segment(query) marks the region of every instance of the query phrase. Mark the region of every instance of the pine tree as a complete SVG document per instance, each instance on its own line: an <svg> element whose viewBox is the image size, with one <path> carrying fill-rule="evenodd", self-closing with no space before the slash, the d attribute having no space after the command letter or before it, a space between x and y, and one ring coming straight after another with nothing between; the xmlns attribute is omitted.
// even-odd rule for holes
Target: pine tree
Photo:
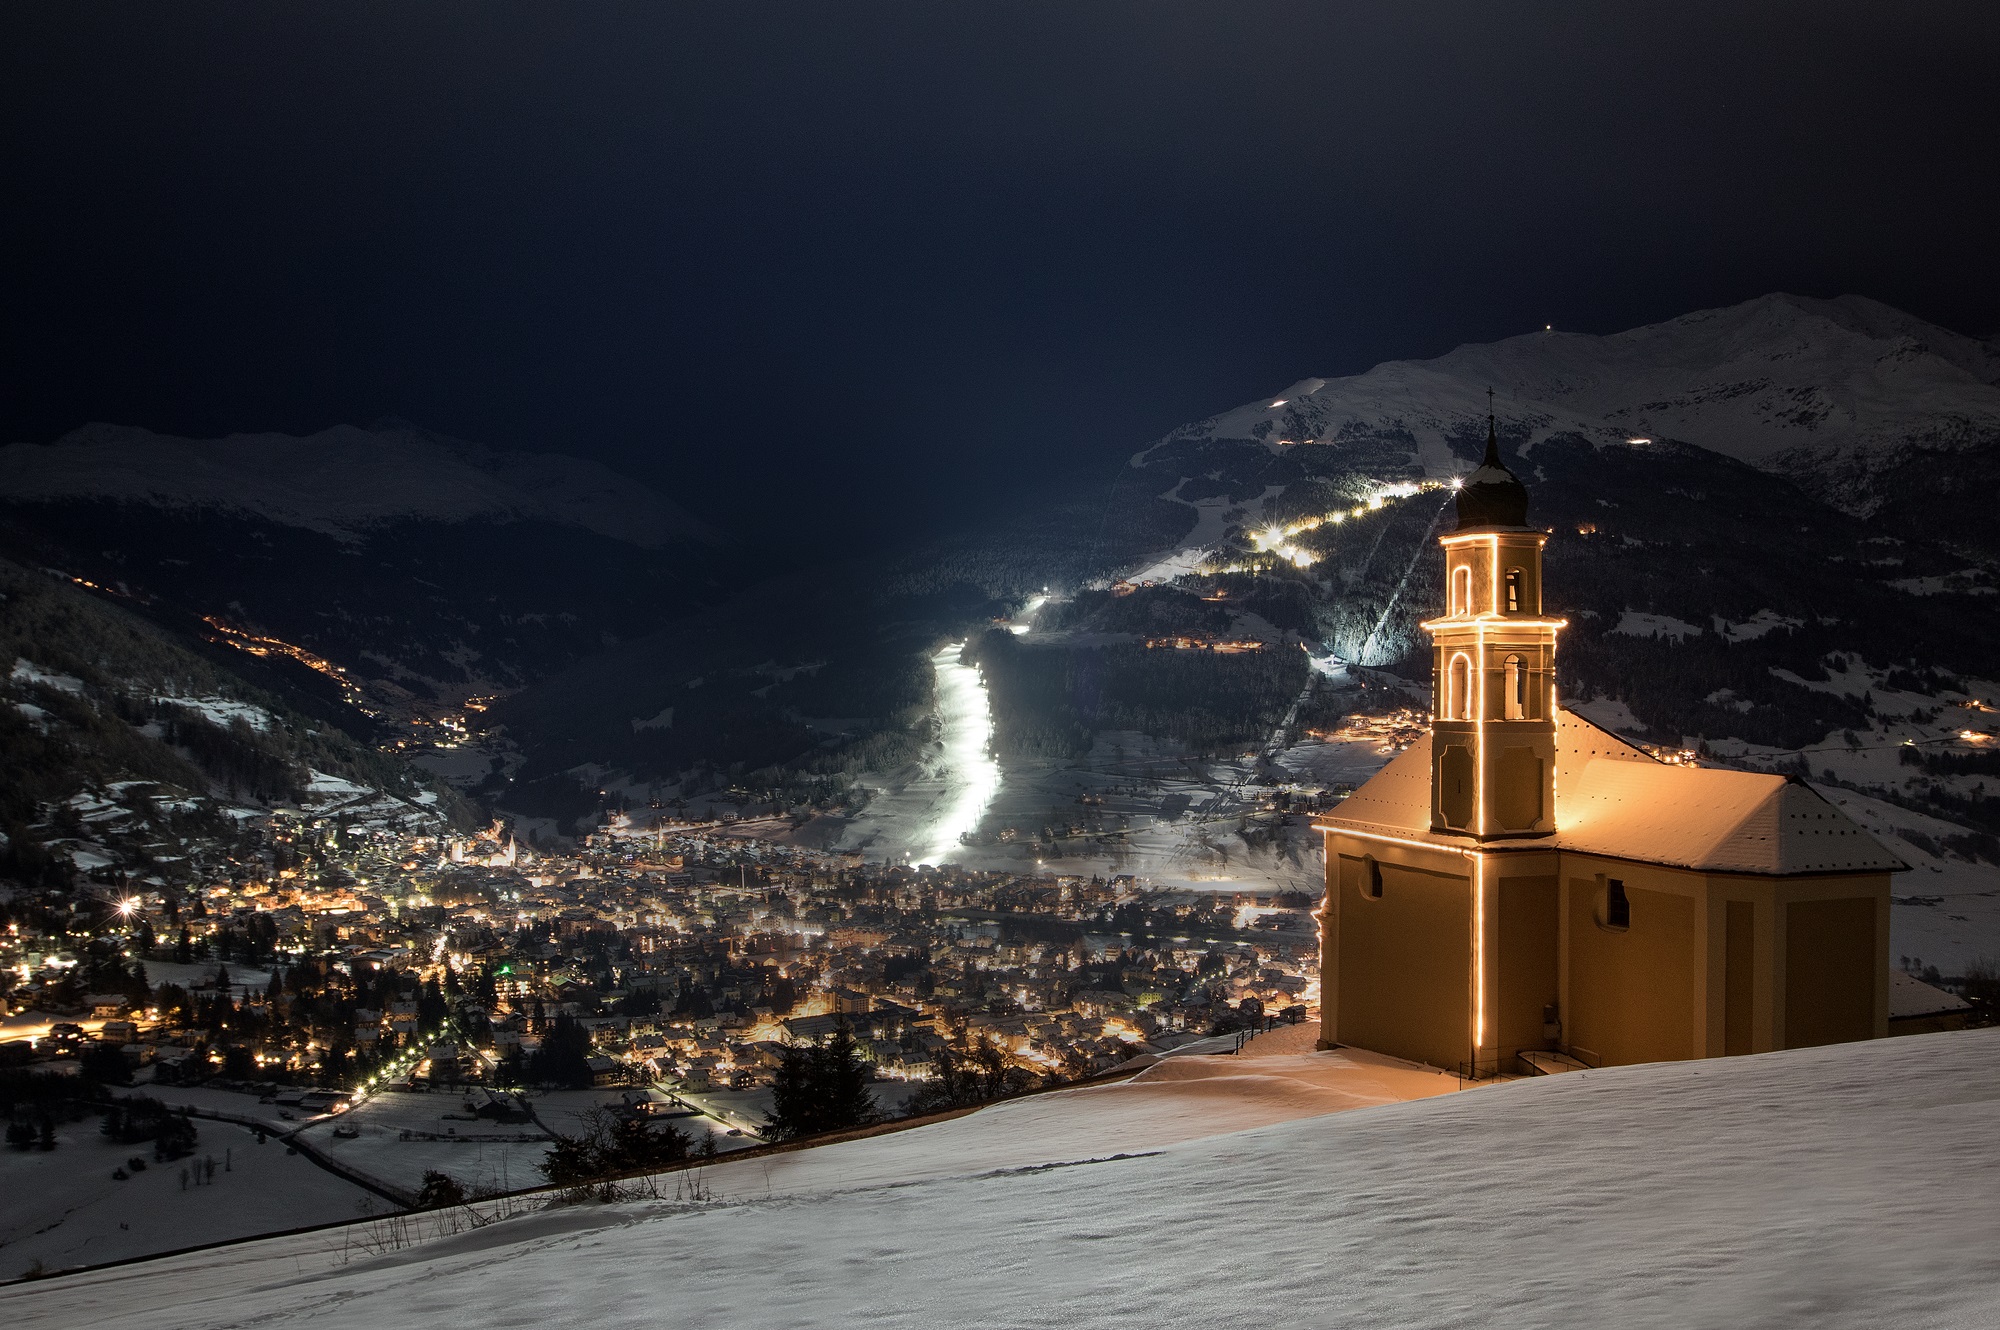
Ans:
<svg viewBox="0 0 2000 1330"><path fill-rule="evenodd" d="M836 1130L862 1125L874 1120L876 1112L868 1087L871 1072L861 1058L850 1028L843 1022L837 1028L832 1038L816 1052L824 1088L823 1095L825 1122L824 1130Z"/></svg>
<svg viewBox="0 0 2000 1330"><path fill-rule="evenodd" d="M783 1053L773 1081L773 1103L764 1134L774 1140L791 1139L818 1131L821 1114L818 1109L812 1050L804 1046L792 1046Z"/></svg>
<svg viewBox="0 0 2000 1330"><path fill-rule="evenodd" d="M869 1070L861 1058L850 1028L843 1021L829 1040L815 1047L794 1046L785 1052L774 1080L773 1108L767 1118L766 1135L774 1139L790 1139L867 1124L878 1116L868 1089Z"/></svg>
<svg viewBox="0 0 2000 1330"><path fill-rule="evenodd" d="M466 1204L467 1197L461 1185L447 1173L434 1169L425 1171L416 1205L416 1209L435 1209Z"/></svg>

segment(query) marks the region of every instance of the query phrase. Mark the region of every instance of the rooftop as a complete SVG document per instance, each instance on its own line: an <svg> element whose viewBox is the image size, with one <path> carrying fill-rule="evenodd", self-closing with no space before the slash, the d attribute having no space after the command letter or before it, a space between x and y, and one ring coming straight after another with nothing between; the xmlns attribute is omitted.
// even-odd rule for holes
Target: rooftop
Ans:
<svg viewBox="0 0 2000 1330"><path fill-rule="evenodd" d="M1485 843L1487 850L1559 849L1704 871L1788 875L1903 871L1909 867L1810 786L1781 775L1665 764L1569 710L1558 716L1556 785L1558 832L1542 839ZM1322 829L1371 833L1456 848L1481 846L1475 838L1430 830L1431 740L1426 734L1317 824Z"/></svg>

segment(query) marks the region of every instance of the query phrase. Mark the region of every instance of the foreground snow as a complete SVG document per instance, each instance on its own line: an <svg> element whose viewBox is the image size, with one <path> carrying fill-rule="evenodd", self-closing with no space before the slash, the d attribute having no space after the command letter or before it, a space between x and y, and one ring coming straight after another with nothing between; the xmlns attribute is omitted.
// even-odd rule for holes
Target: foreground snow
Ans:
<svg viewBox="0 0 2000 1330"><path fill-rule="evenodd" d="M151 1147L109 1142L99 1134L95 1117L58 1128L59 1147L53 1153L0 1151L0 1276L12 1280L37 1263L49 1268L101 1263L319 1223L332 1223L391 1208L365 1190L321 1169L274 1138L260 1145L250 1130L211 1121L198 1122L199 1139L193 1159L153 1164L121 1181L111 1176L133 1156L151 1161ZM218 1166L211 1184L191 1185L182 1178L195 1162L211 1158Z"/></svg>
<svg viewBox="0 0 2000 1330"><path fill-rule="evenodd" d="M294 1238L0 1291L0 1313L12 1326L116 1326L486 1324L883 1326L1554 1325L1991 1325L2000 1283L2000 1199L1989 1183L2000 1154L2000 1031L1975 1031L1730 1060L1638 1067L1520 1082L1171 1143L1173 1135L1118 1159L1074 1136L1037 1146L1059 1111L1112 1093L1040 1097L922 1130L713 1169L720 1198L706 1203L645 1202L548 1210L332 1269Z"/></svg>

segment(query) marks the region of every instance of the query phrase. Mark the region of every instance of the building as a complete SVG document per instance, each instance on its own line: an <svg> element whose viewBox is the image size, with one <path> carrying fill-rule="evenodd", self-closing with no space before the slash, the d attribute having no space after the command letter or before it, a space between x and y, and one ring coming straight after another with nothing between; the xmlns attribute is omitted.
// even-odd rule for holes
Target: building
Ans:
<svg viewBox="0 0 2000 1330"><path fill-rule="evenodd" d="M1447 613L1423 625L1433 639L1433 719L1428 733L1316 824L1326 835L1326 889L1321 925L1322 1046L1351 1045L1477 1075L1750 1053L1884 1036L1889 1024L1889 878L1906 866L1805 783L1784 776L1666 764L1557 705L1554 663L1563 620L1544 613L1541 570L1546 533L1527 524L1527 491L1501 462L1491 425L1485 458L1457 495L1457 529L1445 536Z"/></svg>
<svg viewBox="0 0 2000 1330"><path fill-rule="evenodd" d="M1967 1028L1974 1014L1973 1005L1964 998L1937 988L1900 969L1891 973L1888 1025L1889 1033L1896 1035L1930 1033Z"/></svg>

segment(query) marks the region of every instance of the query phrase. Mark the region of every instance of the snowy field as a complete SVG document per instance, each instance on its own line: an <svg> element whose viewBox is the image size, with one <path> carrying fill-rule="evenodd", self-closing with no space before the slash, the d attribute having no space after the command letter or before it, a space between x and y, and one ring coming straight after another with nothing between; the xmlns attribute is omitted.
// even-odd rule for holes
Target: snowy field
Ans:
<svg viewBox="0 0 2000 1330"><path fill-rule="evenodd" d="M239 994L248 988L260 994L268 987L271 976L269 969L231 963L219 963L213 960L189 963L149 960L144 962L147 980L152 984L171 983L188 988L213 988L219 971L226 969L232 991Z"/></svg>
<svg viewBox="0 0 2000 1330"><path fill-rule="evenodd" d="M300 1109L262 1103L256 1094L203 1086L195 1087L140 1083L131 1087L130 1093L156 1099L172 1107L186 1106L198 1112L221 1113L233 1118L265 1123L275 1132L290 1132L312 1118L312 1114Z"/></svg>
<svg viewBox="0 0 2000 1330"><path fill-rule="evenodd" d="M424 1172L434 1169L447 1173L466 1188L512 1190L542 1185L545 1180L537 1168L548 1148L548 1135L533 1123L501 1123L479 1120L466 1111L462 1095L390 1091L372 1095L344 1114L316 1120L301 1132L301 1138L326 1156L373 1179L412 1193L420 1189ZM333 1135L335 1127L359 1129L358 1137L344 1138Z"/></svg>
<svg viewBox="0 0 2000 1330"><path fill-rule="evenodd" d="M1902 969L1904 957L1921 966L1935 965L1944 975L1961 976L1976 961L2000 968L2000 868L1952 856L1931 854L1894 833L1904 827L1935 838L1963 829L1902 807L1845 790L1824 788L1819 791L1913 868L1892 878L1890 965Z"/></svg>
<svg viewBox="0 0 2000 1330"><path fill-rule="evenodd" d="M1021 1100L938 1126L709 1170L719 1196L706 1203L651 1201L545 1210L374 1258L344 1260L324 1236L310 1235L0 1290L0 1316L16 1327L355 1326L428 1323L749 1326L1355 1326L1993 1326L2000 1293L2000 1031L1972 1031L1733 1059L1613 1069L1494 1085L1412 1101L1394 1085L1352 1095L1353 1111L1328 1113L1305 1082L1269 1085L1261 1101L1290 1119L1234 1131L1175 1131L1191 1110L1094 1112L1147 1084ZM1240 1061L1236 1074L1256 1078L1259 1067L1338 1066L1343 1055L1280 1052ZM1260 1102L1200 1074L1192 1058L1187 1083L1223 1106ZM1399 1068L1355 1066L1344 1073L1353 1089ZM1177 1097L1171 1082L1152 1082L1161 1105Z"/></svg>
<svg viewBox="0 0 2000 1330"><path fill-rule="evenodd" d="M150 1147L108 1142L99 1134L97 1117L58 1127L58 1147L54 1152L0 1150L0 1278L15 1279L37 1261L49 1268L100 1263L256 1234L356 1218L367 1201L379 1212L386 1204L272 1140L260 1147L248 1129L210 1121L197 1122L199 1137L194 1158L214 1157L217 1167L212 1185L181 1187L181 1172L191 1161L153 1164ZM149 1167L119 1182L111 1174L133 1156L145 1158Z"/></svg>

